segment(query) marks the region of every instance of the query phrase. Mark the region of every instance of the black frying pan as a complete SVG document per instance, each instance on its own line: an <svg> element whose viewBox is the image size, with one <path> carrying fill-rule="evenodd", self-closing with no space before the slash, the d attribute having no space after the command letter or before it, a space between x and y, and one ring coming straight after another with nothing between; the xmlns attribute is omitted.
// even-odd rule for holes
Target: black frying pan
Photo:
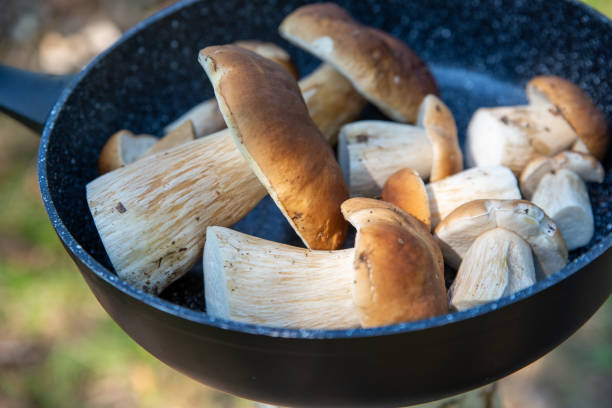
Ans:
<svg viewBox="0 0 612 408"><path fill-rule="evenodd" d="M553 349L579 328L610 295L612 288L612 252L611 171L602 184L589 186L595 217L596 235L588 247L570 254L571 261L565 269L517 294L474 309L422 321L378 328L330 331L278 329L215 319L203 312L201 269L196 269L165 291L161 299L135 290L116 278L97 234L85 200L85 184L97 176L96 159L105 140L117 129L127 128L139 133L159 134L163 126L200 101L213 96L211 88L196 60L197 51L205 46L252 38L277 42L290 50L303 75L314 69L318 61L284 42L275 31L284 16L303 2L298 1L262 3L225 0L221 2L184 1L165 10L132 29L119 42L84 69L62 93L45 124L39 155L39 174L42 196L53 226L96 297L115 321L137 342L163 362L201 382L242 397L276 404L332 406L400 405L436 399L486 384L517 370ZM612 22L574 0L558 1L373 1L341 2L361 22L387 30L410 44L430 65L442 89L443 97L455 114L462 131L476 107L524 102L523 86L535 74L560 74L584 87L610 119L612 115ZM272 203L265 198L236 228L269 239L291 242L296 239ZM36 114L20 114L36 126ZM47 88L41 83L34 88L43 97Z"/></svg>

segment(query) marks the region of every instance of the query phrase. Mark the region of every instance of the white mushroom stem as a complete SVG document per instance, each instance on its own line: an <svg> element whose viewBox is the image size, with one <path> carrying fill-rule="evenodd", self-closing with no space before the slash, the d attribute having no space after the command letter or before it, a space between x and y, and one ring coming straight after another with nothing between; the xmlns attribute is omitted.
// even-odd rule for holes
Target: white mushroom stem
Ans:
<svg viewBox="0 0 612 408"><path fill-rule="evenodd" d="M352 299L354 249L330 251L319 251L294 247L265 240L220 227L208 227L204 255L204 269L206 308L209 315L225 319L277 327L325 329L359 327L359 318Z"/></svg>
<svg viewBox="0 0 612 408"><path fill-rule="evenodd" d="M202 137L218 131L224 129L226 125L215 98L212 98L201 103L195 106L164 128L164 133L170 133L188 120L192 121L196 138Z"/></svg>
<svg viewBox="0 0 612 408"><path fill-rule="evenodd" d="M468 169L439 181L426 185L429 200L432 228L436 227L441 220L462 204L475 200L488 198L501 199L521 199L516 177L508 168L501 166L488 166Z"/></svg>
<svg viewBox="0 0 612 408"><path fill-rule="evenodd" d="M410 125L381 121L359 121L344 126L340 132L338 150L338 161L348 183L350 196L359 196L374 197L379 195L387 179L394 173L402 168L409 167L417 171L421 177L425 179L429 177L432 166L432 144L424 128Z"/></svg>
<svg viewBox="0 0 612 408"><path fill-rule="evenodd" d="M514 233L502 228L494 228L479 236L473 243L465 255L458 271L455 279L449 290L450 307L460 311L493 301L516 292L529 286L536 282L534 263L530 245L520 237Z"/></svg>
<svg viewBox="0 0 612 408"><path fill-rule="evenodd" d="M594 221L590 202L586 186L582 179L573 171L565 169L560 169L553 173L549 173L542 177L532 197L531 201L543 209L546 214L554 220L566 242L569 251L587 245L594 233Z"/></svg>
<svg viewBox="0 0 612 408"><path fill-rule="evenodd" d="M89 207L103 244L119 277L135 287L148 292L158 293L189 270L201 255L205 239L205 228L209 225L232 225L241 219L266 195L266 191L236 148L229 129L215 134L142 159L132 164L108 173L89 183L86 188Z"/></svg>
<svg viewBox="0 0 612 408"><path fill-rule="evenodd" d="M537 104L524 106L487 108L477 110L470 121L466 143L466 159L469 166L479 166L500 164L510 168L517 175L531 159L539 155L549 156L571 147L579 137L556 107L551 104Z"/></svg>

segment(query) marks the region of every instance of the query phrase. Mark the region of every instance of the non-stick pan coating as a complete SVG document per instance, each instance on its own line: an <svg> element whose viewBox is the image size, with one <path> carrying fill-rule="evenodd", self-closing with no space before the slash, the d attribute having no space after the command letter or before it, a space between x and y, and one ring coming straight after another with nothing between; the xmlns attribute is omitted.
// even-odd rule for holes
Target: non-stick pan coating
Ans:
<svg viewBox="0 0 612 408"><path fill-rule="evenodd" d="M510 298L465 312L426 321L380 328L341 331L279 330L210 319L203 311L201 267L166 289L162 300L133 290L116 278L94 226L85 198L85 185L97 176L96 159L108 136L124 127L138 133L160 134L164 126L194 105L213 96L212 89L196 59L198 50L206 46L253 38L277 43L289 51L304 76L319 64L315 58L291 46L277 35L277 27L284 16L304 2L284 1L253 2L225 0L220 2L186 1L173 6L132 29L117 44L87 67L64 93L52 112L43 136L39 159L39 171L43 199L55 228L95 293L107 309L117 310L118 305L108 306L108 293L114 293L145 309L193 326L210 326L218 333L244 333L286 339L330 339L357 343L370 339L409 333L418 338L422 329L448 327L448 333L461 341L462 326L470 317L495 312L496 319L517 317L498 309L517 300L536 306L550 286L577 273L610 247L612 227L611 193L612 173L608 169L603 184L589 186L596 226L595 236L588 247L570 253L570 263L563 271ZM476 0L402 1L339 1L359 21L385 30L409 43L430 65L441 87L443 98L455 114L462 141L470 115L478 107L526 102L522 88L531 77L541 74L556 74L576 82L593 98L608 118L612 118L612 23L594 11L574 1L480 1ZM299 242L271 201L265 198L236 228L261 237L295 244ZM538 357L556 344L537 344L537 350L525 350L525 360L478 382L486 383ZM439 396L479 384L472 380L461 385L439 386ZM127 332L142 344L142 337L118 320ZM576 322L570 325L574 331L586 320L585 316L575 316ZM212 384L235 393L237 389L208 380ZM363 117L381 117L370 107ZM398 390L388 400L381 396L378 400L395 401L402 391ZM175 367L169 355L159 357ZM404 401L422 400L429 397L421 395ZM609 295L610 281L601 283ZM565 331L555 342L561 341L571 333ZM580 303L581 299L573 299L568 288L569 301ZM245 392L245 396L254 398L262 395ZM183 369L187 374L202 379L188 369ZM314 350L311 342L304 349ZM341 401L330 398L317 401Z"/></svg>

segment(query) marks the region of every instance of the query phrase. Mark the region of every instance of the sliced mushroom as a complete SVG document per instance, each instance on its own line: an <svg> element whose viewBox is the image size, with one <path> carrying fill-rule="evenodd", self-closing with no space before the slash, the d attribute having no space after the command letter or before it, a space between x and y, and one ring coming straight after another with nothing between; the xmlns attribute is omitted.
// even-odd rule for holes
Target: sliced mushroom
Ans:
<svg viewBox="0 0 612 408"><path fill-rule="evenodd" d="M145 158L99 177L87 184L86 189L89 208L107 254L119 277L138 289L157 294L189 270L201 255L205 239L205 228L209 225L232 225L245 216L266 194L266 190L257 179L235 146L230 131L226 129L213 135L187 143Z"/></svg>
<svg viewBox="0 0 612 408"><path fill-rule="evenodd" d="M188 119L184 123L165 135L153 146L142 154L139 158L149 156L159 152L167 150L175 146L195 140L195 133L192 121Z"/></svg>
<svg viewBox="0 0 612 408"><path fill-rule="evenodd" d="M308 5L298 8L286 17L279 27L280 34L289 41L331 64L349 79L359 92L393 120L414 123L417 119L418 108L423 98L428 94L438 94L438 88L432 75L425 64L406 44L384 32L361 24L354 20L346 10L332 3Z"/></svg>
<svg viewBox="0 0 612 408"><path fill-rule="evenodd" d="M453 211L462 204L479 199L521 199L520 192L516 178L508 168L501 166L488 166L468 169L439 181L426 185L429 201L432 227L434 228Z"/></svg>
<svg viewBox="0 0 612 408"><path fill-rule="evenodd" d="M477 237L467 251L460 265L455 279L449 290L449 299L450 307L460 311L493 301L509 295L532 285L536 282L534 263L530 245L515 233L503 228L494 228Z"/></svg>
<svg viewBox="0 0 612 408"><path fill-rule="evenodd" d="M570 148L580 140L596 157L603 157L608 145L609 135L606 118L585 93L575 85L559 77L536 77L527 84L527 94L530 104L526 106L487 108L482 108L476 111L469 124L466 146L466 157L469 165L483 165L502 164L512 169L518 175L528 162L536 156L550 156Z"/></svg>
<svg viewBox="0 0 612 408"><path fill-rule="evenodd" d="M351 199L342 204L342 212L357 229L355 249L331 251L321 251L296 248L256 238L224 228L210 226L204 253L204 272L207 313L217 317L279 327L312 328L326 328L369 327L420 319L445 313L447 309L441 254L431 236L418 221L390 204L370 199Z"/></svg>
<svg viewBox="0 0 612 408"><path fill-rule="evenodd" d="M212 98L201 103L195 106L165 127L163 132L168 133L183 124L187 119L193 122L196 137L202 137L223 129L227 126L219 110L216 99ZM265 42L254 40L246 40L244 41L239 41L234 44L254 52L277 63L287 70L294 78L298 79L298 72L288 53L274 43Z"/></svg>
<svg viewBox="0 0 612 408"><path fill-rule="evenodd" d="M457 208L441 221L435 230L434 236L442 251L447 264L454 268L458 268L472 244L479 236L488 231L497 228L503 228L516 234L530 245L535 257L535 264L536 272L547 276L561 269L567 264L568 256L566 244L555 223L541 209L531 202L520 200L500 200L488 199L471 201Z"/></svg>
<svg viewBox="0 0 612 408"><path fill-rule="evenodd" d="M386 180L395 172L406 167L414 168L425 180L438 181L462 169L462 155L458 142L456 125L451 112L441 100L433 95L427 95L420 107L418 126L381 121L359 121L344 126L340 133L338 151L339 162L349 186L350 195L378 196Z"/></svg>
<svg viewBox="0 0 612 408"><path fill-rule="evenodd" d="M348 190L341 171L330 148L317 126L310 117L296 82L286 71L276 64L252 52L233 45L207 47L199 52L199 60L212 83L221 110L238 148L283 214L307 247L314 249L337 249L345 242L348 225L340 212L340 205L348 196Z"/></svg>
<svg viewBox="0 0 612 408"><path fill-rule="evenodd" d="M553 219L559 228L566 242L569 251L583 246L589 243L594 233L594 219L586 185L584 181L597 182L602 182L604 177L604 170L600 163L592 156L578 152L564 151L552 158L544 157L535 158L526 166L521 175L521 189L525 197L533 202L545 211L547 215Z"/></svg>
<svg viewBox="0 0 612 408"><path fill-rule="evenodd" d="M338 132L343 125L355 120L364 108L366 101L353 87L347 79L329 64L323 64L309 75L300 80L298 84L310 115L319 128L330 145L335 145L338 137Z"/></svg>
<svg viewBox="0 0 612 408"><path fill-rule="evenodd" d="M145 134L135 135L128 130L120 130L112 135L105 144L102 149L98 161L98 171L103 174L131 163L139 157L146 151L152 147L159 140L154 136Z"/></svg>
<svg viewBox="0 0 612 408"><path fill-rule="evenodd" d="M427 230L431 230L431 215L427 191L423 181L417 172L410 168L406 168L398 171L389 177L382 190L382 200L393 204L416 218L423 223Z"/></svg>

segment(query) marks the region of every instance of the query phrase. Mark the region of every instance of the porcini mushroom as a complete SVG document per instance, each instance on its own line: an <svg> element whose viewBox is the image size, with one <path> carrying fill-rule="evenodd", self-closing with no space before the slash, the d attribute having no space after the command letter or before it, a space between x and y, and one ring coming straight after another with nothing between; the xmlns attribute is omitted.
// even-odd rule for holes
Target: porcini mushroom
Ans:
<svg viewBox="0 0 612 408"><path fill-rule="evenodd" d="M134 161L155 144L158 140L155 136L146 134L136 135L129 131L124 129L113 134L106 142L101 151L98 161L98 171L102 174L124 166Z"/></svg>
<svg viewBox="0 0 612 408"><path fill-rule="evenodd" d="M322 3L303 6L295 10L284 19L279 28L280 34L289 41L331 64L351 81L353 85L362 95L395 121L414 123L417 118L418 108L423 98L428 94L438 94L438 89L434 79L424 62L404 43L383 31L363 25L354 20L346 10L332 3Z"/></svg>
<svg viewBox="0 0 612 408"><path fill-rule="evenodd" d="M509 167L518 175L530 160L539 155L550 156L572 147L585 150L601 160L605 154L609 141L609 133L605 116L585 93L575 84L556 76L539 76L529 82L526 89L529 105L510 107L482 108L477 110L470 121L466 143L466 156L468 164L476 166L498 164Z"/></svg>
<svg viewBox="0 0 612 408"><path fill-rule="evenodd" d="M297 83L287 72L278 65L252 52L233 45L207 47L199 52L199 60L212 83L220 109L233 135L238 149L288 221L307 247L314 249L336 249L342 245L346 236L348 226L340 211L340 204L349 196L344 178L331 150L317 126L310 117Z"/></svg>
<svg viewBox="0 0 612 408"><path fill-rule="evenodd" d="M154 156L160 160L148 158L135 162L111 175L93 181L87 185L87 200L101 239L118 276L126 279L134 286L149 292L158 293L189 270L201 255L205 240L205 228L210 225L230 226L245 216L266 194L266 189L258 180L234 144L230 130L226 129ZM329 107L341 106L351 84L342 77L344 92L330 94L329 98L317 96L318 92L327 95L328 83L325 79L339 76L323 66L304 79L319 78L314 83L321 85L308 88L311 94L307 101L309 110L321 113L313 116L319 128L328 130L336 125L323 114ZM181 262L170 264L167 260L167 253L180 254ZM179 204L183 212L168 215ZM347 110L361 108L352 103L347 103ZM123 212L116 208L130 209ZM156 275L155 281L149 278Z"/></svg>
<svg viewBox="0 0 612 408"><path fill-rule="evenodd" d="M437 181L462 170L462 155L457 138L457 131L454 119L448 107L436 96L429 95L424 98L419 110L419 120L416 126L383 121L360 121L345 125L340 131L338 151L338 160L349 185L349 190L352 196L360 195L372 197L379 195L383 185L390 175L402 168L409 167L417 171L422 178Z"/></svg>
<svg viewBox="0 0 612 408"><path fill-rule="evenodd" d="M329 64L322 64L310 74L302 79L298 83L310 115L321 131L324 137L332 147L337 143L338 132L343 125L356 119L363 109L366 103L365 99L356 91L348 80Z"/></svg>
<svg viewBox="0 0 612 408"><path fill-rule="evenodd" d="M407 213L413 216L423 223L427 230L431 230L431 213L427 191L423 180L415 170L408 168L404 168L393 174L386 182L382 190L382 200L393 204Z"/></svg>
<svg viewBox="0 0 612 408"><path fill-rule="evenodd" d="M192 141L196 138L194 127L192 121L188 119L181 125L177 127L172 131L168 133L158 140L156 144L142 154L139 158L145 157L171 148L178 145Z"/></svg>
<svg viewBox="0 0 612 408"><path fill-rule="evenodd" d="M567 244L568 250L572 250L588 244L594 234L594 223L592 210L585 181L602 183L604 176L604 169L595 157L584 153L572 151L564 151L551 158L547 157L538 157L529 162L522 172L520 179L521 190L526 199L530 200L544 210L556 223Z"/></svg>
<svg viewBox="0 0 612 408"><path fill-rule="evenodd" d="M86 185L88 205L103 245L118 276L136 288L156 294L188 271L202 254L205 238L205 230L208 225L232 225L245 216L266 194L266 190L258 181L234 144L230 131L226 129L217 133L144 158L99 177Z"/></svg>
<svg viewBox="0 0 612 408"><path fill-rule="evenodd" d="M442 220L435 230L434 236L441 249L447 264L454 268L458 268L474 241L485 232L498 228L502 228L515 234L528 243L534 254L536 272L541 273L546 276L556 272L567 264L568 256L566 244L555 223L541 209L531 202L520 200L505 200L488 199L484 200L475 200L464 204L457 208Z"/></svg>
<svg viewBox="0 0 612 408"><path fill-rule="evenodd" d="M223 129L227 126L219 110L216 99L212 98L202 102L195 106L165 127L164 132L169 133L189 119L193 122L195 134L199 138ZM298 79L298 72L289 55L285 50L273 43L254 40L245 40L235 42L234 44L254 52L277 63L287 70L295 79Z"/></svg>
<svg viewBox="0 0 612 408"><path fill-rule="evenodd" d="M432 237L417 220L388 203L356 197L342 204L342 212L357 229L355 248L332 251L309 250L271 242L221 227L208 227L208 238L204 253L204 272L207 313L216 317L279 327L339 329L358 326L369 327L420 319L446 313L447 309L441 254Z"/></svg>

